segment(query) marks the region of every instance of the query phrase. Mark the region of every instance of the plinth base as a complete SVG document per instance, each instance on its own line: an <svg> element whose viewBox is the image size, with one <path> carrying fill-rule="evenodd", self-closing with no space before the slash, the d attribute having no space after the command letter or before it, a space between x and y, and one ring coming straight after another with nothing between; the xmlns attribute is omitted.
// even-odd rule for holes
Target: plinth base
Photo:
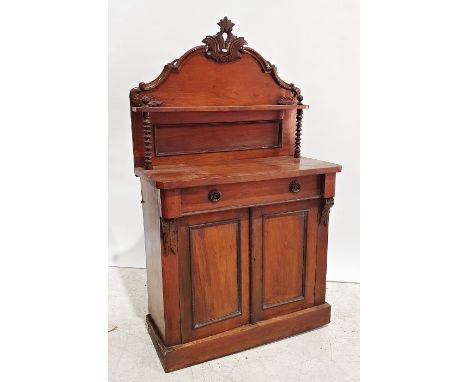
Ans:
<svg viewBox="0 0 468 382"><path fill-rule="evenodd" d="M284 338L322 326L330 322L331 307L327 302L320 305L252 324L247 325L201 339L175 346L166 347L150 315L146 316L147 329L152 340L165 371L169 372L234 353Z"/></svg>

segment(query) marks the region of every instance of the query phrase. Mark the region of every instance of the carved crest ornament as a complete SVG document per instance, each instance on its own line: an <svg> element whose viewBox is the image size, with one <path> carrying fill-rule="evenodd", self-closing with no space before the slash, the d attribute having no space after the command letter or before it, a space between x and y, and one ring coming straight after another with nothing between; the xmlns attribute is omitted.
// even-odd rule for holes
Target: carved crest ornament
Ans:
<svg viewBox="0 0 468 382"><path fill-rule="evenodd" d="M206 44L206 56L211 59L217 62L230 62L240 58L243 51L243 46L247 44L247 41L242 37L238 37L231 33L235 24L225 16L218 24L221 30L215 35L211 36L207 36L201 41ZM226 39L224 36L226 33Z"/></svg>

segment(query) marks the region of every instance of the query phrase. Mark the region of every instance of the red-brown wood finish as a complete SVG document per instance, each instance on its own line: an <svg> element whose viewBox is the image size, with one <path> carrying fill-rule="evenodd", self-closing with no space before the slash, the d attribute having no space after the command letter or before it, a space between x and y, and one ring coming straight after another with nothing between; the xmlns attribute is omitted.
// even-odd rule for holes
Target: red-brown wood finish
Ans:
<svg viewBox="0 0 468 382"><path fill-rule="evenodd" d="M198 154L210 152L217 152L247 150L267 148L277 148L281 147L282 141L282 120L259 120L255 121L220 122L204 123L174 124L165 124L155 125L155 156L171 156L186 154Z"/></svg>
<svg viewBox="0 0 468 382"><path fill-rule="evenodd" d="M253 105L231 106L193 106L153 107L132 107L132 112L144 112L159 113L182 112L215 112L224 111L222 112L231 111L259 111L280 110L278 111L293 110L308 109L309 105L298 104L294 105Z"/></svg>
<svg viewBox="0 0 468 382"><path fill-rule="evenodd" d="M277 204L268 206L253 208L251 216L252 280L252 321L255 322L298 310L314 305L314 296L316 265L316 246L319 200L315 199L297 202Z"/></svg>
<svg viewBox="0 0 468 382"><path fill-rule="evenodd" d="M222 184L296 177L308 175L331 174L341 171L341 166L339 165L318 160L306 158L294 158L289 156L285 157L278 157L247 159L240 159L233 161L219 161L212 163L198 163L182 166L178 164L174 165L162 165L151 171L144 171L138 167L136 171L137 175L144 176L152 182L160 189L169 189L200 186L205 186L213 184Z"/></svg>
<svg viewBox="0 0 468 382"><path fill-rule="evenodd" d="M162 225L174 225L174 222L160 218L158 203L158 190L142 177L141 181L142 191L142 201L144 221L147 274L147 283L149 312L158 326L159 330L168 346L180 343L181 339L180 326L179 285L179 256L171 250L170 245L165 246L174 234L174 230L168 230L168 235L163 235Z"/></svg>
<svg viewBox="0 0 468 382"><path fill-rule="evenodd" d="M325 301L329 214L334 201L336 173L341 171L340 165L300 156L303 111L308 108L298 87L280 79L276 67L247 45L246 39L233 35L233 23L226 17L219 21L219 32L205 37L200 44L166 66L158 77L131 90L130 103L135 174L141 178L141 184L147 270L148 306L147 324L149 333L165 370L171 371L286 337L327 324L330 320L330 307Z"/></svg>
<svg viewBox="0 0 468 382"><path fill-rule="evenodd" d="M182 295L180 300L182 312L182 338L183 342L201 338L247 324L250 316L249 292L249 215L247 209L236 209L215 213L194 215L189 217L179 219L179 253L181 264Z"/></svg>
<svg viewBox="0 0 468 382"><path fill-rule="evenodd" d="M238 328L184 344L167 347L161 339L149 315L147 317L147 323L148 331L161 361L165 371L168 372L237 352L284 338L328 324L330 320L331 309L329 304L325 303L320 305L283 315L267 320L242 326Z"/></svg>

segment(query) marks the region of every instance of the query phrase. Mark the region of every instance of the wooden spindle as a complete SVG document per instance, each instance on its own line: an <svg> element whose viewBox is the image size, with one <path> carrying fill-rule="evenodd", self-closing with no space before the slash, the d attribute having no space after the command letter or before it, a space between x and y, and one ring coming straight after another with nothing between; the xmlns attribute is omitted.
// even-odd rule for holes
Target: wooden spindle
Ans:
<svg viewBox="0 0 468 382"><path fill-rule="evenodd" d="M300 158L301 142L302 125L303 111L302 109L297 109L296 122L295 144L294 158ZM303 98L301 94L297 95L298 105L302 105L302 102Z"/></svg>
<svg viewBox="0 0 468 382"><path fill-rule="evenodd" d="M152 128L150 116L150 112L143 112L143 119L144 151L144 170L153 170L152 159Z"/></svg>

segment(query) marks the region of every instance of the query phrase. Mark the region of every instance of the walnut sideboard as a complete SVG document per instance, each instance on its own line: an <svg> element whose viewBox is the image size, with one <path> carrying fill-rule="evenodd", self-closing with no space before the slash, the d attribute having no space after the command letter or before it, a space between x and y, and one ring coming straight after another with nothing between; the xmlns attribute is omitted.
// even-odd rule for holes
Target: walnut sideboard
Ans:
<svg viewBox="0 0 468 382"><path fill-rule="evenodd" d="M147 328L165 370L171 371L286 337L330 323L330 306L325 299L329 210L334 202L336 173L341 171L340 165L300 156L300 148L303 110L307 109L299 88L282 80L274 66L253 49L246 47L245 39L232 34L234 24L226 17L219 22L219 32L202 40L203 44L190 50L166 66L154 81L140 84L130 92L132 132L135 174L140 177L146 249L148 302Z"/></svg>

